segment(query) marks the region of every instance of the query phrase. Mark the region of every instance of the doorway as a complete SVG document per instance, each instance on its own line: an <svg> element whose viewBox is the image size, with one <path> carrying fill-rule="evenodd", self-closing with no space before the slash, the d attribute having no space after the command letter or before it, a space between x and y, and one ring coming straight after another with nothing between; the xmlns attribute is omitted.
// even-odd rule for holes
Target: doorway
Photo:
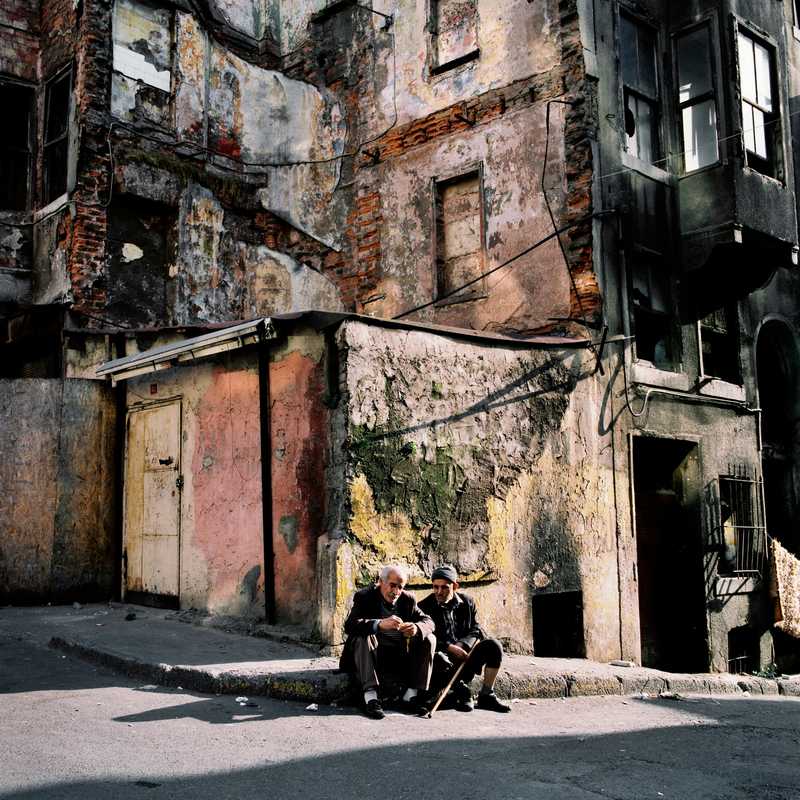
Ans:
<svg viewBox="0 0 800 800"><path fill-rule="evenodd" d="M637 553L637 572L642 666L672 671L703 671L708 668L707 631L703 582L699 503L696 488L699 484L699 469L696 444L688 442L635 436L633 444L634 503Z"/></svg>
<svg viewBox="0 0 800 800"><path fill-rule="evenodd" d="M123 596L126 601L162 607L177 608L179 604L180 564L181 424L181 404L179 399L140 407L130 411L127 420L124 498L123 549Z"/></svg>

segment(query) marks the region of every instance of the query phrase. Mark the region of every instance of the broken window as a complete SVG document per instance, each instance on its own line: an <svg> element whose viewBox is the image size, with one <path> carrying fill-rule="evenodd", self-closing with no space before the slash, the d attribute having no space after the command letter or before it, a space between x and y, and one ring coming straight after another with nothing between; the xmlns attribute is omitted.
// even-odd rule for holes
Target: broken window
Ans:
<svg viewBox="0 0 800 800"><path fill-rule="evenodd" d="M740 30L738 36L739 73L742 104L742 132L747 165L764 174L776 177L777 138L779 134L778 116L776 112L778 99L774 88L772 51L746 33Z"/></svg>
<svg viewBox="0 0 800 800"><path fill-rule="evenodd" d="M33 112L33 91L31 87L10 83L0 83L0 106L4 111L6 121L0 130L0 209L19 211L27 210L29 206L32 156L31 147Z"/></svg>
<svg viewBox="0 0 800 800"><path fill-rule="evenodd" d="M629 245L626 249L631 303L631 320L634 333L637 359L647 361L662 369L672 368L678 359L677 330L674 308L673 278L670 263L668 187L660 182L633 173L630 177L631 185L631 215L628 228Z"/></svg>
<svg viewBox="0 0 800 800"><path fill-rule="evenodd" d="M728 655L727 664L729 673L736 674L751 675L760 668L760 637L757 630L747 625L729 630L728 635Z"/></svg>
<svg viewBox="0 0 800 800"><path fill-rule="evenodd" d="M477 29L477 0L430 0L429 13L429 26L432 44L432 73L444 71L479 57Z"/></svg>
<svg viewBox="0 0 800 800"><path fill-rule="evenodd" d="M455 292L448 300L459 301L483 295L486 290L482 280L478 280L483 272L483 230L480 171L476 170L467 174L437 182L435 186L435 213L437 288L438 296L443 298ZM477 281L460 291L456 291L471 281Z"/></svg>
<svg viewBox="0 0 800 800"><path fill-rule="evenodd" d="M741 381L739 365L738 331L736 307L732 305L715 310L699 322L702 374L707 377L711 377L737 384Z"/></svg>
<svg viewBox="0 0 800 800"><path fill-rule="evenodd" d="M747 468L742 465L729 467L729 473L721 476L707 487L706 492L712 549L718 553L717 571L720 576L756 576L761 574L766 562L767 543L763 507L762 481L750 476Z"/></svg>
<svg viewBox="0 0 800 800"><path fill-rule="evenodd" d="M159 8L131 0L116 0L114 5L113 26L114 45L113 50L113 70L129 78L168 93L171 81L172 23L172 12L168 9Z"/></svg>
<svg viewBox="0 0 800 800"><path fill-rule="evenodd" d="M620 48L623 87L624 121L627 142L626 149L637 158L652 164L660 159L659 114L659 97L655 32L625 16L620 16L621 34Z"/></svg>
<svg viewBox="0 0 800 800"><path fill-rule="evenodd" d="M45 100L45 117L43 147L43 204L46 205L67 192L69 144L69 125L71 114L72 84L72 71L71 66L46 83Z"/></svg>
<svg viewBox="0 0 800 800"><path fill-rule="evenodd" d="M676 42L679 110L680 114L684 163L684 172L690 172L714 164L719 160L716 100L712 68L710 38L711 32L709 26L701 26L678 36Z"/></svg>

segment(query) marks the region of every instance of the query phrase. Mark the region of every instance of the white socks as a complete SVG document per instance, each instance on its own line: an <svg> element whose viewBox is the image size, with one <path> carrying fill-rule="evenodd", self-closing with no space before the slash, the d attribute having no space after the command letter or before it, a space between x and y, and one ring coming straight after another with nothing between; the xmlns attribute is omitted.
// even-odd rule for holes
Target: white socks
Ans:
<svg viewBox="0 0 800 800"><path fill-rule="evenodd" d="M370 701L378 699L377 690L368 690L364 692L364 697L365 703L369 703Z"/></svg>
<svg viewBox="0 0 800 800"><path fill-rule="evenodd" d="M408 702L418 695L418 690L413 688L407 688L403 696L403 701Z"/></svg>

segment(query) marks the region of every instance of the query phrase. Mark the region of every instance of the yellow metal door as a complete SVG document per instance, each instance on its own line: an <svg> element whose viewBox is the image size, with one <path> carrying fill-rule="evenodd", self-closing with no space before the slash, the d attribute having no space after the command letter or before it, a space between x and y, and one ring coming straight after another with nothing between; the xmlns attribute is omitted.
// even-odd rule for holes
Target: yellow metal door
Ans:
<svg viewBox="0 0 800 800"><path fill-rule="evenodd" d="M180 490L181 483L180 450L181 404L179 400L140 408L129 412L127 424L124 518L124 594L137 593L177 598L179 594Z"/></svg>

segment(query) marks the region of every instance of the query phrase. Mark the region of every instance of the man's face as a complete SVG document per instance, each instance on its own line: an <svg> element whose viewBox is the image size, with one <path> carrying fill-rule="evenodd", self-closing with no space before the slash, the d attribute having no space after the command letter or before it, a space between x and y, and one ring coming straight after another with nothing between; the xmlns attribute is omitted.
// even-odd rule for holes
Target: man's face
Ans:
<svg viewBox="0 0 800 800"><path fill-rule="evenodd" d="M379 579L378 584L381 593L385 601L390 605L394 605L403 590L405 583L401 577L395 572L390 572L386 579Z"/></svg>
<svg viewBox="0 0 800 800"><path fill-rule="evenodd" d="M453 583L441 578L437 578L432 581L432 589L438 603L441 604L446 604L452 599L458 585L457 583Z"/></svg>

